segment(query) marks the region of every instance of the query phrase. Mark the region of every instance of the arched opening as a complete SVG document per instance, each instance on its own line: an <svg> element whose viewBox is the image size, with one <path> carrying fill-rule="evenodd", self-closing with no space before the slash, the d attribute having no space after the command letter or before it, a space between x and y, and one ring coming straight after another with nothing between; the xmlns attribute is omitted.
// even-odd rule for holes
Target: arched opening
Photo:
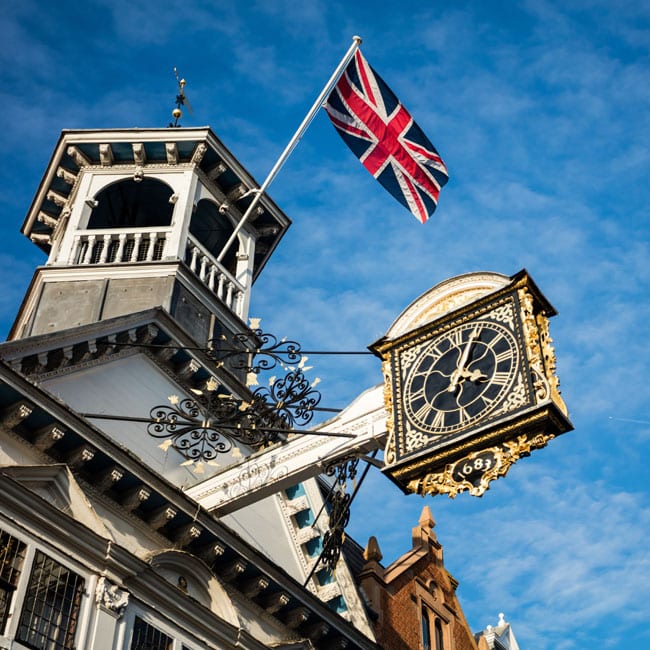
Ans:
<svg viewBox="0 0 650 650"><path fill-rule="evenodd" d="M97 205L93 209L88 224L87 229L113 229L127 227L139 227L143 228L167 226L171 224L174 205L170 201L173 191L171 187L162 181L151 178L145 178L138 182L132 179L123 180L108 186L99 192L96 197Z"/></svg>
<svg viewBox="0 0 650 650"><path fill-rule="evenodd" d="M183 551L169 549L153 553L150 558L150 563L153 570L177 588L183 593L199 602L221 618L231 624L237 625L239 620L235 606L233 602L222 584L203 561Z"/></svg>
<svg viewBox="0 0 650 650"><path fill-rule="evenodd" d="M198 202L190 223L190 233L215 259L219 256L232 233L235 229L226 216L220 213L216 205L209 200L203 199ZM234 275L236 270L236 256L238 249L237 239L229 248L221 263L228 271Z"/></svg>
<svg viewBox="0 0 650 650"><path fill-rule="evenodd" d="M434 627L435 631L435 650L444 650L444 641L442 625L440 618L436 618Z"/></svg>
<svg viewBox="0 0 650 650"><path fill-rule="evenodd" d="M431 631L430 626L429 613L426 607L422 606L421 613L421 623L422 641L422 645L424 650L432 650L431 645Z"/></svg>

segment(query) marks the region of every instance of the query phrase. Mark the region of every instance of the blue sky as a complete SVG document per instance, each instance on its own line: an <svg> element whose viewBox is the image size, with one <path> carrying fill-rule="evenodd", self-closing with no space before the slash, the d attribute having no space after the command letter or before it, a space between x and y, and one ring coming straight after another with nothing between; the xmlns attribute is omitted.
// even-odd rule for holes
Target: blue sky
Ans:
<svg viewBox="0 0 650 650"><path fill-rule="evenodd" d="M295 222L255 286L252 311L267 331L300 341L305 349L361 350L384 334L396 316L416 297L445 278L482 269L510 275L525 267L561 314L551 322L562 388L576 429L520 462L482 498L406 497L378 473L371 472L358 498L349 531L363 544L374 533L388 563L410 547L410 532L424 504L431 505L449 571L460 581L459 596L474 630L496 623L501 610L511 622L522 649L650 648L650 484L650 390L647 342L650 329L649 194L650 1L582 0L417 2L263 1L165 2L0 2L0 100L5 124L1 146L2 187L0 330L6 335L36 265L45 260L18 231L61 128L166 126L175 95L174 65L186 79L194 114L183 119L184 126L210 126L261 183L356 33L363 37L362 52L407 107L444 157L451 175L434 217L423 227L370 177L334 132L325 114L319 115L269 192ZM341 408L365 388L381 381L379 362L372 357L314 358L324 405Z"/></svg>

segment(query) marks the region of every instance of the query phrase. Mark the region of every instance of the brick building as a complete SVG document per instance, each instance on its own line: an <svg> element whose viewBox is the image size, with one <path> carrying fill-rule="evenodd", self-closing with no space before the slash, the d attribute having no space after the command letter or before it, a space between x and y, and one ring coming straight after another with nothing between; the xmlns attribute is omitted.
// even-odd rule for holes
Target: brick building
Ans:
<svg viewBox="0 0 650 650"><path fill-rule="evenodd" d="M379 645L387 650L411 650L415 649L432 650L476 650L477 646L466 620L456 594L457 582L444 567L442 547L433 531L435 524L429 506L424 506L418 524L412 529L412 548L387 567L381 566L382 555L376 539L372 536L364 552L365 564L359 576L359 583L373 615L373 626Z"/></svg>

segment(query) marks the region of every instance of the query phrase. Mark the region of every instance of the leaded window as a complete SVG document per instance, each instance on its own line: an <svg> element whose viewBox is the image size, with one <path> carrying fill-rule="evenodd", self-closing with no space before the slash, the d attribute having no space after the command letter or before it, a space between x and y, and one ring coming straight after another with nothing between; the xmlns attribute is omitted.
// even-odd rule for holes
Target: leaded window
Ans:
<svg viewBox="0 0 650 650"><path fill-rule="evenodd" d="M33 650L67 650L74 648L74 640L84 583L83 579L66 567L60 564L40 551L36 551L19 623L16 639Z"/></svg>
<svg viewBox="0 0 650 650"><path fill-rule="evenodd" d="M21 572L25 556L26 545L16 538L3 531L0 530L0 634L4 634L12 598L17 586L19 577Z"/></svg>
<svg viewBox="0 0 650 650"><path fill-rule="evenodd" d="M130 650L172 650L173 644L173 639L140 618L136 617L134 622L133 635Z"/></svg>

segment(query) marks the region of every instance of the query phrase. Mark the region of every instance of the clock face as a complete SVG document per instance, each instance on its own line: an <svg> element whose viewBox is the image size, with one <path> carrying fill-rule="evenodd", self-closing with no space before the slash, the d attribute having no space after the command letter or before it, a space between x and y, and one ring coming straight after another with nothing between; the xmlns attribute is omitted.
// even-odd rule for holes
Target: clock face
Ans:
<svg viewBox="0 0 650 650"><path fill-rule="evenodd" d="M404 407L407 420L418 430L426 434L439 435L457 432L474 425L491 414L511 390L517 376L520 363L518 346L511 330L494 321L477 320L458 325L421 346L412 362L407 364L405 355L402 360L402 367L405 371L404 392Z"/></svg>

